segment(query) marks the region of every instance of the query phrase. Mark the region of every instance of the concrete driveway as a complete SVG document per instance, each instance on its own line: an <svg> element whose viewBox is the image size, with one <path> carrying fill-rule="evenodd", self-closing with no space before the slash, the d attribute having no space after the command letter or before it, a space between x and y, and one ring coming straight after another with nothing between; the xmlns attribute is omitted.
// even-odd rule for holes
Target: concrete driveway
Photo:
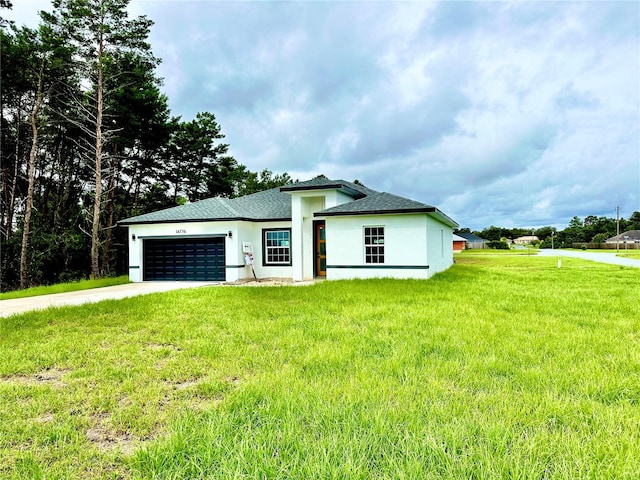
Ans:
<svg viewBox="0 0 640 480"><path fill-rule="evenodd" d="M91 303L109 299L118 299L159 292L188 288L193 288L220 284L218 282L140 282L73 292L47 295L17 299L0 300L0 317L6 317L10 315L22 313L33 310L38 310L53 307Z"/></svg>
<svg viewBox="0 0 640 480"><path fill-rule="evenodd" d="M549 249L540 249L538 252L538 256L559 256L570 257L610 264L623 266L640 268L640 260L636 259L620 257L616 256L615 253L604 253L588 252L567 250Z"/></svg>

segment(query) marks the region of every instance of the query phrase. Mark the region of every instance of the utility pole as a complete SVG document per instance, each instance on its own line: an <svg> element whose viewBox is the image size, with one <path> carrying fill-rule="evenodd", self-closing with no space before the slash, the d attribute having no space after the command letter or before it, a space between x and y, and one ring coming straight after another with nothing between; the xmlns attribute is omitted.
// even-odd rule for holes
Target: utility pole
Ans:
<svg viewBox="0 0 640 480"><path fill-rule="evenodd" d="M616 235L616 254L620 253L619 252L619 234L620 236L619 227L619 211L620 207L618 205L616 208L616 222L617 226Z"/></svg>

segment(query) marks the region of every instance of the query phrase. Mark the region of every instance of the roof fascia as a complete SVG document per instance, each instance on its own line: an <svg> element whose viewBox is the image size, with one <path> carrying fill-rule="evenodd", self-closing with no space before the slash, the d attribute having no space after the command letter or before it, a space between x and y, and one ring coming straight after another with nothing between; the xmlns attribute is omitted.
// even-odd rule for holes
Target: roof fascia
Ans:
<svg viewBox="0 0 640 480"><path fill-rule="evenodd" d="M438 209L434 207L434 212L433 210L432 215L438 218L441 222L446 224L453 228L455 228L459 227L459 224Z"/></svg>
<svg viewBox="0 0 640 480"><path fill-rule="evenodd" d="M344 193L356 199L362 198L367 195L347 186L340 184L325 184L327 185L307 186L301 186L281 187L279 191L284 192L312 191L317 190L339 190Z"/></svg>
<svg viewBox="0 0 640 480"><path fill-rule="evenodd" d="M377 210L365 210L349 212L324 212L322 211L314 213L314 217L347 216L379 215L406 214L413 214L426 213L435 217L443 223L453 228L460 226L456 222L435 207L428 207L421 209L398 209L381 211Z"/></svg>
<svg viewBox="0 0 640 480"><path fill-rule="evenodd" d="M432 213L434 209L423 208L425 209L397 209L381 211L379 210L364 210L345 212L328 212L322 211L314 213L314 216L322 217L331 216L351 216L374 215L406 214Z"/></svg>
<svg viewBox="0 0 640 480"><path fill-rule="evenodd" d="M119 226L141 225L158 224L194 223L213 222L224 222L241 221L261 223L268 222L287 221L291 221L292 217L276 218L262 218L258 219L245 217L235 217L231 218L220 218L198 219L191 219L169 220L131 222L121 221L116 224Z"/></svg>

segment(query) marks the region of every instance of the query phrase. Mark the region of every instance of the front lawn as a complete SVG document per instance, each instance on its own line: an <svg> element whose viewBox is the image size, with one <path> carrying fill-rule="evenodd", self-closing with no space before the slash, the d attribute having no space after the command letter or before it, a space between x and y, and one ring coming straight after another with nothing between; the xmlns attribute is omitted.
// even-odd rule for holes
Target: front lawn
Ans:
<svg viewBox="0 0 640 480"><path fill-rule="evenodd" d="M130 282L127 275L116 277L107 277L95 280L82 280L45 286L40 286L0 293L0 300L5 300L19 298L24 298L43 295L53 294L77 291L124 284Z"/></svg>
<svg viewBox="0 0 640 480"><path fill-rule="evenodd" d="M156 478L169 479L228 478L461 479L635 479L640 472L640 280L639 270L566 258L558 270L555 258L528 256L459 256L454 267L428 281L381 280L326 282L306 287L212 287L184 290L0 318L0 478Z"/></svg>

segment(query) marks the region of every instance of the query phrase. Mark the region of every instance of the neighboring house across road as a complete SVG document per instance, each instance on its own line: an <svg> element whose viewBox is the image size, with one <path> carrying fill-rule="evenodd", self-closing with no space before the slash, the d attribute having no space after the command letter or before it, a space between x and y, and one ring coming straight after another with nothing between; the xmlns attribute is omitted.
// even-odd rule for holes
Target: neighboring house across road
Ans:
<svg viewBox="0 0 640 480"><path fill-rule="evenodd" d="M135 282L150 280L194 280L231 282L254 277L276 277L302 281L318 277L332 279L384 277L405 278L428 278L453 264L452 231L458 224L435 207L389 193L378 192L353 182L318 177L308 181L299 182L234 199L216 197L126 219L118 223L129 228L129 278Z"/></svg>
<svg viewBox="0 0 640 480"><path fill-rule="evenodd" d="M471 249L482 249L486 248L486 242L488 241L480 237L471 233L458 232L457 235L465 239L466 239L466 248Z"/></svg>
<svg viewBox="0 0 640 480"><path fill-rule="evenodd" d="M459 253L466 248L466 244L467 240L464 238L456 234L453 234L453 252L455 253Z"/></svg>
<svg viewBox="0 0 640 480"><path fill-rule="evenodd" d="M615 245L616 243L620 246L625 246L633 248L640 248L636 246L640 244L640 230L632 230L621 233L620 235L611 237L606 240L606 244ZM633 247L630 246L633 245Z"/></svg>
<svg viewBox="0 0 640 480"><path fill-rule="evenodd" d="M512 241L517 245L529 245L533 243L537 243L539 242L539 238L537 236L533 235L530 235L526 236L522 236L515 239Z"/></svg>

